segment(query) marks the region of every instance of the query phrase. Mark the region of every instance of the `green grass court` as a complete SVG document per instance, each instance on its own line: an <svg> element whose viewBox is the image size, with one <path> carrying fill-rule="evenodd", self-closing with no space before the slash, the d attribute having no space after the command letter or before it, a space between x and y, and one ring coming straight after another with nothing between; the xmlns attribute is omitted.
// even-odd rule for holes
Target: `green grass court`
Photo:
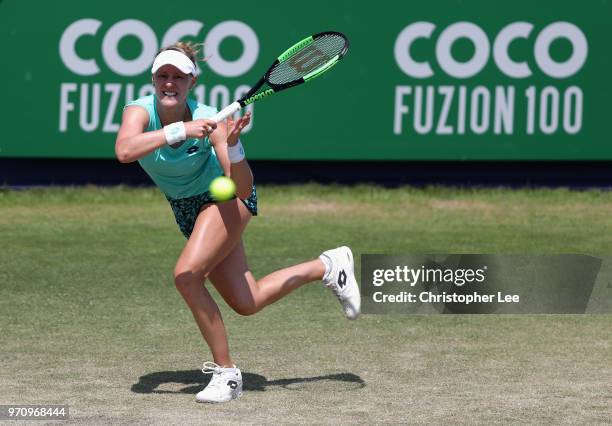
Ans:
<svg viewBox="0 0 612 426"><path fill-rule="evenodd" d="M15 191L0 189L0 233L3 245L0 255L0 404L69 404L72 423L110 424L307 423L407 423L440 424L607 423L612 417L612 315L362 316L357 322L346 322L335 298L317 283L301 289L252 317L239 317L218 298L228 330L233 357L243 372L246 392L240 400L220 405L195 404L195 394L208 380L198 370L210 356L189 311L172 283L172 270L184 242L163 195L154 189L92 188ZM574 253L609 254L612 243L612 192L600 191L414 188L382 189L371 186L345 187L311 186L259 187L260 216L252 220L244 237L251 267L257 278L283 266L317 256L323 250L342 244L349 244L357 257L364 253Z"/></svg>

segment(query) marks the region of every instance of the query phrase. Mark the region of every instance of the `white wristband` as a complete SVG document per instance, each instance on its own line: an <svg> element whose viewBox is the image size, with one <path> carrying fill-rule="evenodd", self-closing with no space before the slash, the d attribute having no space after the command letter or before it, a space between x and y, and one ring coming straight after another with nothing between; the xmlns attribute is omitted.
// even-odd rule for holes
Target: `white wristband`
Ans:
<svg viewBox="0 0 612 426"><path fill-rule="evenodd" d="M245 155L243 147L239 139L237 143L237 144L233 146L228 146L228 153L229 159L231 163L237 163L241 161L245 158Z"/></svg>
<svg viewBox="0 0 612 426"><path fill-rule="evenodd" d="M168 145L172 145L182 141L186 139L186 132L185 127L183 121L172 123L163 128L166 141Z"/></svg>

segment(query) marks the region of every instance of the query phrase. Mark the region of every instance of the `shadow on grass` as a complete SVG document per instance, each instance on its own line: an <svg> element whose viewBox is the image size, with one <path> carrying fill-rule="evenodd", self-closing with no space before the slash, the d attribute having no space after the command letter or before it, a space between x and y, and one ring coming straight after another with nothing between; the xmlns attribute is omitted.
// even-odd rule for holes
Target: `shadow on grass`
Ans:
<svg viewBox="0 0 612 426"><path fill-rule="evenodd" d="M178 393L195 394L204 388L208 383L210 379L210 375L203 375L200 370L185 370L181 371L167 371L150 373L140 377L138 382L131 386L131 391L135 393L155 393L159 394ZM351 390L363 388L367 385L364 380L355 374L349 373L343 373L320 376L282 379L268 381L264 376L256 374L242 372L244 391L265 391L273 387L280 387L290 390L298 390L301 384L325 381L338 382L346 386L344 390ZM165 384L177 384L188 385L180 389L176 390L157 389Z"/></svg>

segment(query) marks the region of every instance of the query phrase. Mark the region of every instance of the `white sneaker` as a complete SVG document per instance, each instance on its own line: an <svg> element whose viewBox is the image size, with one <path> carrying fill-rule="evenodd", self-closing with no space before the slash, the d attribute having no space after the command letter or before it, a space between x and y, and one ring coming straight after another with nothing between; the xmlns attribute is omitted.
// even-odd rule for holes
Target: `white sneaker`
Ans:
<svg viewBox="0 0 612 426"><path fill-rule="evenodd" d="M324 285L332 290L342 305L345 315L348 319L353 320L359 316L361 300L360 291L354 275L354 267L353 256L350 248L345 246L326 251L319 257L328 268L328 271L323 279Z"/></svg>
<svg viewBox="0 0 612 426"><path fill-rule="evenodd" d="M239 397L242 395L242 385L243 387L241 372L238 368L223 368L213 362L205 362L202 371L205 374L212 374L211 380L207 386L196 395L197 402L204 402L211 403L226 402Z"/></svg>

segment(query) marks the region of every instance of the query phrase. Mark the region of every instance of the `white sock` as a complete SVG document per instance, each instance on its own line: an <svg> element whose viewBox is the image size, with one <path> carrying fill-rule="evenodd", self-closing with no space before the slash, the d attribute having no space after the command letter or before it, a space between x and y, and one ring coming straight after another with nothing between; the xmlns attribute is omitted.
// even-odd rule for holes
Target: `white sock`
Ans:
<svg viewBox="0 0 612 426"><path fill-rule="evenodd" d="M325 267L325 272L323 277L323 281L325 281L328 279L332 269L332 263L331 259L327 256L323 254L319 256L319 258L323 263Z"/></svg>
<svg viewBox="0 0 612 426"><path fill-rule="evenodd" d="M222 370L233 370L237 369L236 365L231 366L233 367L221 367Z"/></svg>

